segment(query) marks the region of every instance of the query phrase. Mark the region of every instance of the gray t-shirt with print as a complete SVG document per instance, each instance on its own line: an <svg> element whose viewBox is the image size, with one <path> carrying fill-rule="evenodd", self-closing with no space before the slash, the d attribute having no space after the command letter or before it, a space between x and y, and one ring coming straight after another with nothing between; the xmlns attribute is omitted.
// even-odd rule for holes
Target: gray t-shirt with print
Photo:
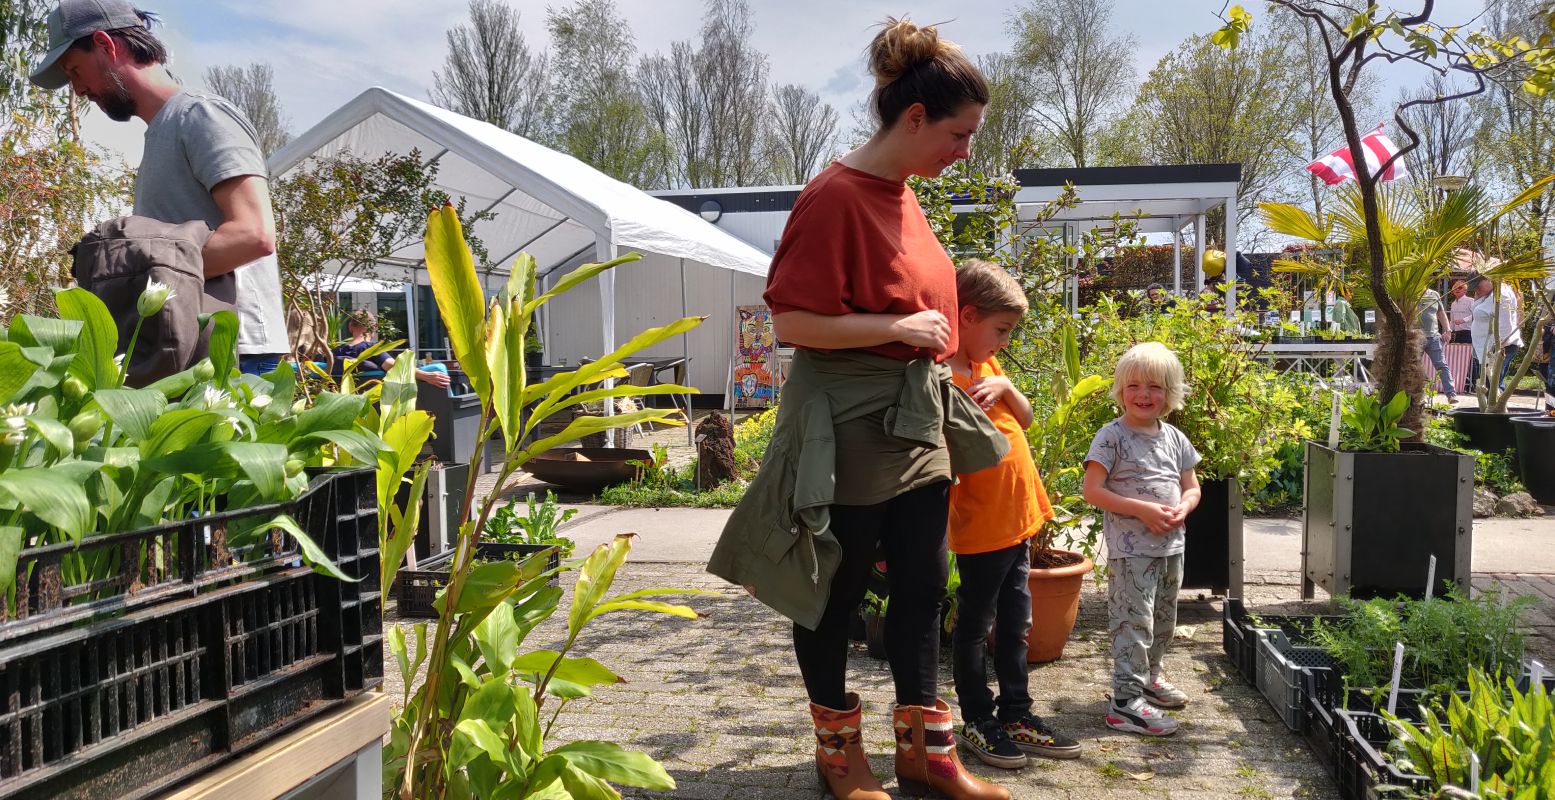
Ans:
<svg viewBox="0 0 1555 800"><path fill-rule="evenodd" d="M144 154L136 176L133 214L176 224L201 219L213 230L223 222L223 214L210 193L217 184L234 177L253 175L268 178L268 170L253 127L239 109L221 97L205 93L181 91L168 100L148 126L145 136ZM222 300L235 300L240 322L238 349L241 354L284 353L290 351L276 257L272 254L238 268L226 287L211 286L208 293Z"/></svg>
<svg viewBox="0 0 1555 800"><path fill-rule="evenodd" d="M1136 431L1117 419L1102 427L1093 439L1085 461L1099 463L1109 472L1104 487L1120 496L1173 506L1181 500L1181 473L1196 466L1201 458L1184 433L1168 423L1161 422L1159 431L1153 434ZM1184 552L1184 530L1182 526L1164 535L1152 533L1141 519L1108 511L1104 513L1104 535L1109 558L1128 557L1162 557Z"/></svg>

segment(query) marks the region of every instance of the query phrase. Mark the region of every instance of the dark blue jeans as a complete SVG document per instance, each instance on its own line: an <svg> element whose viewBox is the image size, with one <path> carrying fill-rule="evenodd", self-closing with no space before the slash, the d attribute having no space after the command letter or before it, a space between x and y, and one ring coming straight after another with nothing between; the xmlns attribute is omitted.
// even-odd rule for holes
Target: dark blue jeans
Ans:
<svg viewBox="0 0 1555 800"><path fill-rule="evenodd" d="M239 371L244 374L265 375L275 370L284 354L240 354L238 361Z"/></svg>
<svg viewBox="0 0 1555 800"><path fill-rule="evenodd" d="M1013 722L1029 712L1033 702L1028 689L1027 638L1031 625L1032 603L1027 577L1029 572L1029 552L1026 542L988 553L956 555L961 582L957 591L957 608L952 643L953 672L963 720L971 723L996 716L1003 722ZM994 634L994 670L1000 688L997 701L986 681L986 641L991 628Z"/></svg>
<svg viewBox="0 0 1555 800"><path fill-rule="evenodd" d="M944 481L911 490L884 502L868 506L832 505L831 527L841 546L841 561L832 580L827 606L815 631L793 624L793 647L808 695L812 703L834 709L845 709L849 622L864 596L875 560L882 556L886 562L890 596L885 620L886 647L898 704L933 707L938 699L939 607L947 580L946 543L949 481Z"/></svg>

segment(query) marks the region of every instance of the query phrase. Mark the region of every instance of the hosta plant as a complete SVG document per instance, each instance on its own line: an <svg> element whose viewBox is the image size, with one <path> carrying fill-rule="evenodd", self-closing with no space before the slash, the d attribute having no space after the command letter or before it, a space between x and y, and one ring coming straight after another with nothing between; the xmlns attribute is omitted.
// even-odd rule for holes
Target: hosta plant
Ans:
<svg viewBox="0 0 1555 800"><path fill-rule="evenodd" d="M504 458L490 494L473 502L480 452L472 464L448 581L435 602L437 621L414 626L414 660L401 630L388 635L407 688L385 751L385 791L403 798L616 798L614 783L664 791L676 786L669 774L646 754L629 752L610 742L579 741L552 748L546 738L564 704L621 679L597 661L567 655L589 622L609 613L635 611L695 618L695 610L654 598L691 592L653 588L609 598L610 587L629 550L630 539L622 536L563 569L578 569L561 649L520 650L529 632L559 609L562 591L547 586L546 558L478 563L476 550L502 488L522 464L538 453L598 431L644 423L679 424L678 411L649 409L613 416L580 416L558 434L525 444L542 421L575 405L644 394L683 394L694 390L681 386L615 387L615 380L627 376L623 361L634 353L692 329L702 320L690 317L644 332L598 360L530 387L525 379L526 340L534 313L550 299L605 271L637 259L633 256L577 268L544 294L537 293L535 259L519 255L504 289L487 304L455 211L447 206L429 217L425 253L432 286L454 353L480 400L479 442L500 431Z"/></svg>

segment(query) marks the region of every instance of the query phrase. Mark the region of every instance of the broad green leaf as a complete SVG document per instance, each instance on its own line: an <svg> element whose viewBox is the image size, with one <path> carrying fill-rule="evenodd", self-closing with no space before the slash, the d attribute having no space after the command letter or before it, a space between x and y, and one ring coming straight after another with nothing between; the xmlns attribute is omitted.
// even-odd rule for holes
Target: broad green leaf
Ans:
<svg viewBox="0 0 1555 800"><path fill-rule="evenodd" d="M318 394L313 406L299 413L296 418L296 425L293 431L293 438L300 438L317 432L336 430L352 430L355 421L361 414L367 402L366 398L360 395L351 395L328 392Z"/></svg>
<svg viewBox="0 0 1555 800"><path fill-rule="evenodd" d="M135 389L115 389L99 390L93 394L93 398L116 427L128 433L134 443L139 443L149 438L151 426L166 411L167 400L161 392L151 388Z"/></svg>
<svg viewBox="0 0 1555 800"><path fill-rule="evenodd" d="M281 514L258 528L256 533L262 533L275 528L280 528L291 536L298 544L303 559L315 572L347 582L355 582L361 579L348 577L329 559L327 555L300 526L292 517L286 514Z"/></svg>
<svg viewBox="0 0 1555 800"><path fill-rule="evenodd" d="M26 535L24 529L18 526L0 526L0 601L4 601L15 581L17 563L20 551L24 548Z"/></svg>
<svg viewBox="0 0 1555 800"><path fill-rule="evenodd" d="M415 410L392 422L382 438L387 449L378 452L377 493L381 508L391 504L401 482L401 476L410 471L417 457L433 429L433 418L424 411Z"/></svg>
<svg viewBox="0 0 1555 800"><path fill-rule="evenodd" d="M474 631L474 638L489 668L496 674L506 674L511 668L511 664L522 637L522 633L515 621L513 608L505 600L490 613Z"/></svg>
<svg viewBox="0 0 1555 800"><path fill-rule="evenodd" d="M60 457L68 457L73 453L74 438L69 428L58 420L37 414L25 417L27 425L48 443Z"/></svg>
<svg viewBox="0 0 1555 800"><path fill-rule="evenodd" d="M545 586L538 589L533 595L519 603L515 610L514 619L519 635L519 644L541 622L550 617L558 607L564 592L559 587Z"/></svg>
<svg viewBox="0 0 1555 800"><path fill-rule="evenodd" d="M36 346L48 348L57 356L71 355L73 359L82 335L83 322L77 320L49 318L23 314L15 318L9 330L9 339L23 346Z"/></svg>
<svg viewBox="0 0 1555 800"><path fill-rule="evenodd" d="M521 464L538 454L557 446L578 440L592 433L606 430L629 427L643 423L651 423L668 426L682 426L686 423L680 411L672 409L648 409L640 411L608 416L580 416L573 419L563 431L555 435L535 442L527 446L513 459Z"/></svg>
<svg viewBox="0 0 1555 800"><path fill-rule="evenodd" d="M21 345L10 341L0 341L0 403L9 402L23 388L40 366L23 355Z"/></svg>
<svg viewBox="0 0 1555 800"><path fill-rule="evenodd" d="M461 719L474 719L484 721L492 730L502 730L515 713L513 702L513 688L501 677L489 676L481 686L467 697L461 712ZM493 617L502 615L494 613Z"/></svg>
<svg viewBox="0 0 1555 800"><path fill-rule="evenodd" d="M456 766L465 766L483 753L498 765L507 764L507 745L484 720L467 718L461 720L455 725L449 757L451 763Z"/></svg>
<svg viewBox="0 0 1555 800"><path fill-rule="evenodd" d="M512 670L544 676L549 673L555 678L588 687L621 683L625 682L618 675L594 659L588 658L563 658L559 653L549 650L535 650L514 658L511 663ZM554 664L556 672L550 673Z"/></svg>
<svg viewBox="0 0 1555 800"><path fill-rule="evenodd" d="M517 335L516 326L510 328L507 311L498 299L493 299L487 318L483 348L491 383L491 402L493 413L502 430L506 453L514 451L519 434L519 421L522 411L521 398L525 380L523 342Z"/></svg>
<svg viewBox="0 0 1555 800"><path fill-rule="evenodd" d="M166 377L152 383L144 388L160 393L165 400L173 401L183 397L200 381L196 376L194 366L190 368Z"/></svg>
<svg viewBox="0 0 1555 800"><path fill-rule="evenodd" d="M614 377L624 377L625 373L621 368L622 363L633 355L657 344L687 332L699 326L705 318L697 317L686 317L664 326L650 328L636 335L613 352L592 363L580 366L577 370L555 376L538 387L524 390L524 402L526 406L541 396L541 390L545 392L545 400L535 411L542 412L565 401L567 394L578 387Z"/></svg>
<svg viewBox="0 0 1555 800"><path fill-rule="evenodd" d="M316 441L332 443L349 455L353 464L360 465L377 464L380 453L387 451L387 447L377 436L355 430L324 430L298 437L294 442L294 447L299 444Z"/></svg>
<svg viewBox="0 0 1555 800"><path fill-rule="evenodd" d="M570 761L561 771L560 778L569 798L573 800L619 800L620 794L605 781L583 771Z"/></svg>
<svg viewBox="0 0 1555 800"><path fill-rule="evenodd" d="M214 368L215 379L218 386L224 385L237 364L237 341L239 330L239 319L232 311L216 311L209 320L210 329L208 353Z"/></svg>
<svg viewBox="0 0 1555 800"><path fill-rule="evenodd" d="M1076 337L1073 327L1069 325L1064 325L1062 336L1064 368L1068 387L1074 387L1081 381L1079 349Z"/></svg>
<svg viewBox="0 0 1555 800"><path fill-rule="evenodd" d="M148 434L139 447L144 460L177 452L189 447L204 438L216 424L222 421L220 415L200 409L179 408L163 414L152 421Z"/></svg>
<svg viewBox="0 0 1555 800"><path fill-rule="evenodd" d="M8 497L13 499L44 522L62 531L77 543L93 527L94 514L83 484L86 478L83 474L77 481L69 471L56 467L11 470L0 474L0 498Z"/></svg>
<svg viewBox="0 0 1555 800"><path fill-rule="evenodd" d="M282 361L274 372L262 377L273 386L270 394L273 403L279 403L289 408L295 399L296 375L293 365L288 361Z"/></svg>
<svg viewBox="0 0 1555 800"><path fill-rule="evenodd" d="M76 287L56 292L55 301L62 318L81 322L82 326L75 358L70 367L70 373L78 377L92 390L119 386L119 371L114 359L118 344L118 329L103 301L85 289Z"/></svg>
<svg viewBox="0 0 1555 800"><path fill-rule="evenodd" d="M424 253L430 281L455 357L463 368L476 392L482 397L490 397L490 381L482 351L484 341L485 303L475 270L472 256L466 244L457 212L451 205L445 205L430 214L425 240Z"/></svg>
<svg viewBox="0 0 1555 800"><path fill-rule="evenodd" d="M415 408L418 390L416 384L414 358L404 357L397 360L384 377L379 400L380 415L378 422L378 431L382 436L393 423Z"/></svg>
<svg viewBox="0 0 1555 800"><path fill-rule="evenodd" d="M630 610L659 613L691 619L700 618L700 614L687 606L646 600L610 600L598 605L589 615L590 620L609 613Z"/></svg>
<svg viewBox="0 0 1555 800"><path fill-rule="evenodd" d="M598 546L584 561L579 570L575 585L568 621L568 633L574 637L581 631L590 614L608 591L620 567L624 563L631 548L631 535L618 535L609 543Z"/></svg>
<svg viewBox="0 0 1555 800"><path fill-rule="evenodd" d="M282 445L270 443L232 441L220 443L220 449L254 485L263 499L268 502L277 502L288 499L290 495L285 485L286 476L285 467L288 456L286 448Z"/></svg>
<svg viewBox="0 0 1555 800"><path fill-rule="evenodd" d="M504 560L475 565L471 570L459 595L455 609L456 613L485 615L510 595L524 578L518 562ZM443 598L439 598L438 603L443 602Z"/></svg>
<svg viewBox="0 0 1555 800"><path fill-rule="evenodd" d="M170 475L156 482L142 499L134 520L132 527L137 528L149 527L160 524L164 521L166 510L177 487L177 478Z"/></svg>
<svg viewBox="0 0 1555 800"><path fill-rule="evenodd" d="M674 780L660 764L645 754L625 750L615 743L599 741L581 741L565 744L552 751L552 755L564 757L569 763L583 772L613 783L647 789L665 791L677 788Z"/></svg>

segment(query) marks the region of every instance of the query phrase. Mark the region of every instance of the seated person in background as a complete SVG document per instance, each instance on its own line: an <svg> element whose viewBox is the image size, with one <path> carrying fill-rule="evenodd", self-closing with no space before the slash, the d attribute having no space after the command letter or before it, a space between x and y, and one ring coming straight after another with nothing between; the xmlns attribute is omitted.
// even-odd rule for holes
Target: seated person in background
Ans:
<svg viewBox="0 0 1555 800"><path fill-rule="evenodd" d="M360 309L351 313L347 323L348 340L331 350L336 358L337 371L343 368L343 360L357 358L375 344L376 318L370 310ZM441 371L418 367L415 372L417 380L445 389L450 385L450 377L445 367ZM385 373L394 366L396 359L387 353L381 353L365 360L358 365L358 369L374 369Z"/></svg>

